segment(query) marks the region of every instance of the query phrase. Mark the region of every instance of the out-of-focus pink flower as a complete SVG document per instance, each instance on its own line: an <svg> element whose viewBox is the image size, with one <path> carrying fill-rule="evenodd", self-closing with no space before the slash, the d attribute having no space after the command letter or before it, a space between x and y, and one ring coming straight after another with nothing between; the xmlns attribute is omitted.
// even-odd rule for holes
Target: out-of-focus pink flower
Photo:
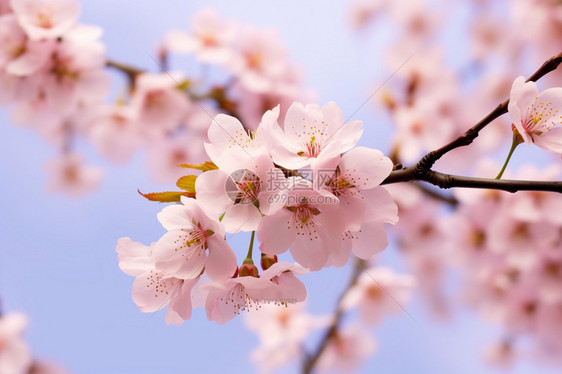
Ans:
<svg viewBox="0 0 562 374"><path fill-rule="evenodd" d="M265 304L256 310L250 310L246 315L245 322L249 329L254 331L258 335L260 342L260 346L251 352L251 358L258 366L260 372L266 373L275 370L291 361L301 360L303 353L302 346L312 331L325 326L330 322L328 317L315 317L305 312L305 303L283 305Z"/></svg>
<svg viewBox="0 0 562 374"><path fill-rule="evenodd" d="M93 111L91 118L88 122L88 136L100 154L115 162L124 164L129 161L135 151L141 146L142 142L136 120L136 113L128 106L115 105L109 106L96 107Z"/></svg>
<svg viewBox="0 0 562 374"><path fill-rule="evenodd" d="M193 35L180 31L172 31L167 34L164 43L164 47L172 52L181 53L195 53L199 61L206 63L225 63L232 56L232 43L236 35L237 29L236 23L232 21L222 21L215 10L211 8L205 8L195 13L191 21L191 29Z"/></svg>
<svg viewBox="0 0 562 374"><path fill-rule="evenodd" d="M103 172L100 168L91 166L85 166L81 155L74 153L67 153L57 159L51 161L46 165L47 169L50 174L50 180L48 185L48 189L53 192L63 192L74 197L78 197L88 193L98 188L102 178Z"/></svg>
<svg viewBox="0 0 562 374"><path fill-rule="evenodd" d="M545 90L539 93L536 83L532 82L525 82L525 78L520 76L513 82L508 109L509 114L515 128L522 139L527 144L533 143L542 148L557 153L562 154L562 128L560 125L562 122L562 88L558 87Z"/></svg>
<svg viewBox="0 0 562 374"><path fill-rule="evenodd" d="M17 313L11 313L0 317L0 372L8 374L27 374L32 362L32 359L28 345L23 338L23 334L27 326L27 319L24 315Z"/></svg>
<svg viewBox="0 0 562 374"><path fill-rule="evenodd" d="M367 26L368 23L374 19L377 14L382 12L388 4L388 0L355 0L351 5L349 12L348 19L352 26L358 29L361 29Z"/></svg>
<svg viewBox="0 0 562 374"><path fill-rule="evenodd" d="M382 267L368 268L362 273L357 283L346 295L342 303L343 307L348 310L357 307L363 321L371 325L376 324L387 314L397 314L401 312L410 299L413 288L415 285L415 279L410 275L400 275L395 273L392 269Z"/></svg>
<svg viewBox="0 0 562 374"><path fill-rule="evenodd" d="M69 30L76 22L79 16L81 8L80 4L74 0L11 0L11 6L21 25L30 38L34 40L59 37Z"/></svg>
<svg viewBox="0 0 562 374"><path fill-rule="evenodd" d="M186 174L186 170L178 167L179 164L198 164L208 160L204 155L205 153L203 145L204 138L199 134L186 131L180 135L173 137L169 137L155 140L149 143L147 157L147 163L152 179L157 182L162 183L167 183L174 182Z"/></svg>
<svg viewBox="0 0 562 374"><path fill-rule="evenodd" d="M138 113L138 121L141 128L141 133L149 140L156 138L161 137L177 128L180 125L190 109L190 102L186 93L181 90L177 85L183 81L182 74L169 73L165 74L150 74L146 73L139 76L136 81L136 90L132 98L131 103L132 108ZM173 78L169 75L172 74Z"/></svg>
<svg viewBox="0 0 562 374"><path fill-rule="evenodd" d="M288 68L288 59L286 51L273 30L260 30L250 27L243 28L238 39L239 41L234 47L234 55L232 59L226 67L236 76L240 79L240 83L250 90L256 92L265 92L272 88L274 82L290 72Z"/></svg>
<svg viewBox="0 0 562 374"><path fill-rule="evenodd" d="M30 41L24 31L20 26L16 18L13 14L8 14L0 17L0 38L2 41L0 48L0 67L5 68L7 73L18 76L26 76L35 73L47 63L54 47L53 43L46 41Z"/></svg>
<svg viewBox="0 0 562 374"><path fill-rule="evenodd" d="M505 341L501 341L492 344L486 347L484 351L484 358L488 364L492 365L496 367L506 369L512 367L513 364L516 357L516 353L512 343Z"/></svg>
<svg viewBox="0 0 562 374"><path fill-rule="evenodd" d="M325 349L319 359L317 366L319 370L330 372L334 371L343 372L352 372L358 369L365 359L374 353L377 348L377 344L373 337L366 332L365 329L357 325L351 325L343 328L331 337Z"/></svg>

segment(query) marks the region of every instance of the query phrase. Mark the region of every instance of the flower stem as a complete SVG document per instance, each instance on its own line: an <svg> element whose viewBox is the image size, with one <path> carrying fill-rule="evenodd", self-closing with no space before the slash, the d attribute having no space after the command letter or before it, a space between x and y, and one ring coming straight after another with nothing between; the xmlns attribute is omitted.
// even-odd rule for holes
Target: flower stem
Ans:
<svg viewBox="0 0 562 374"><path fill-rule="evenodd" d="M255 234L255 231L252 231L250 240L249 249L245 261L244 259L244 263L249 263L253 264L253 260L252 257Z"/></svg>
<svg viewBox="0 0 562 374"><path fill-rule="evenodd" d="M506 168L515 149L521 142L520 143L519 137L520 137L518 133L514 133L511 147L506 159L499 173L496 177L495 179L501 179L502 176Z"/></svg>

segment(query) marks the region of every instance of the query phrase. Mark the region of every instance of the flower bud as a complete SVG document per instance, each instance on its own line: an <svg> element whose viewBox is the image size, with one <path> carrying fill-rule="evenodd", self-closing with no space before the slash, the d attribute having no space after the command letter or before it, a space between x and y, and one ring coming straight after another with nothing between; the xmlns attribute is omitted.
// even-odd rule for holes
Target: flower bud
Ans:
<svg viewBox="0 0 562 374"><path fill-rule="evenodd" d="M267 270L269 268L274 264L278 262L278 258L277 255L270 256L262 253L260 263L261 267L263 270Z"/></svg>
<svg viewBox="0 0 562 374"><path fill-rule="evenodd" d="M259 272L257 267L252 263L245 263L240 267L239 272L239 277L251 276L254 277L259 277Z"/></svg>

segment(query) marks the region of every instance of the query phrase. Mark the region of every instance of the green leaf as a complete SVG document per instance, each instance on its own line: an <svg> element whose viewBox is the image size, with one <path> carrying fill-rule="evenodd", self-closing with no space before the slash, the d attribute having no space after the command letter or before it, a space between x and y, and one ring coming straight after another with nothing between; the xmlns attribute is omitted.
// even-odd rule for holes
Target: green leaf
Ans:
<svg viewBox="0 0 562 374"><path fill-rule="evenodd" d="M176 184L180 189L185 190L189 192L194 194L195 192L195 182L197 178L197 176L193 175L187 175L189 176L184 176L179 179L178 180Z"/></svg>
<svg viewBox="0 0 562 374"><path fill-rule="evenodd" d="M179 164L177 167L194 169L203 171L203 172L211 170L216 170L219 168L211 161L207 161L201 164Z"/></svg>
<svg viewBox="0 0 562 374"><path fill-rule="evenodd" d="M176 202L180 202L182 196L190 197L195 198L195 193L184 191L171 191L163 192L149 193L145 194L138 190L138 193L147 199L151 201L157 201L163 203Z"/></svg>

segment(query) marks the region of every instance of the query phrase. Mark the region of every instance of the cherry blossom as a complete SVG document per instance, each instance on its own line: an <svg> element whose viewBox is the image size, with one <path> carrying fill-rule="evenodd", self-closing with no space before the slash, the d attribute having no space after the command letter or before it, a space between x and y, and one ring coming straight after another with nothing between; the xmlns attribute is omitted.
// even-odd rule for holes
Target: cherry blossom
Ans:
<svg viewBox="0 0 562 374"><path fill-rule="evenodd" d="M413 277L409 275L400 275L395 273L392 269L381 267L367 269L360 277L356 286L347 293L342 303L343 307L347 309L358 307L363 321L368 324L376 324L387 314L396 314L401 312L409 300L415 281Z"/></svg>
<svg viewBox="0 0 562 374"><path fill-rule="evenodd" d="M328 371L351 372L357 370L365 359L377 349L377 344L373 338L358 325L347 326L330 338L326 348L319 359L318 368L322 371Z"/></svg>
<svg viewBox="0 0 562 374"><path fill-rule="evenodd" d="M316 271L327 265L332 255L341 253L340 240L345 230L345 221L333 213L324 214L322 210L327 205L336 203L336 200L332 197L321 194L312 188L312 183L306 180L292 177L288 179L291 184L286 195L278 196L284 204L283 208L275 213L265 217L261 220L257 229L257 237L260 242L260 250L264 253L273 255L283 253L289 249L296 262L312 271Z"/></svg>
<svg viewBox="0 0 562 374"><path fill-rule="evenodd" d="M28 345L23 338L23 334L27 326L27 319L23 314L15 313L11 313L0 317L0 373L26 374L31 365L32 359Z"/></svg>
<svg viewBox="0 0 562 374"><path fill-rule="evenodd" d="M296 278L294 274L302 274L307 272L301 266L287 262L279 262L262 272L259 277L247 276L228 279L226 282L208 284L203 287L209 291L205 305L208 320L213 320L219 324L224 324L244 310L259 309L262 304L274 303L280 306L304 301L306 297L306 290L304 284Z"/></svg>
<svg viewBox="0 0 562 374"><path fill-rule="evenodd" d="M45 166L51 172L51 179L48 185L48 189L54 192L63 192L74 197L79 197L93 190L97 189L103 175L103 171L99 168L91 166L85 166L83 163L83 157L75 153L71 153L62 156L61 158L52 160Z"/></svg>
<svg viewBox="0 0 562 374"><path fill-rule="evenodd" d="M71 28L76 22L79 16L81 8L80 4L74 0L11 0L11 6L21 25L31 39L55 38L61 36Z"/></svg>
<svg viewBox="0 0 562 374"><path fill-rule="evenodd" d="M524 142L527 144L533 143L542 148L557 153L562 153L562 128L559 126L562 121L562 114L558 112L562 110L562 88L551 88L539 93L536 83L532 82L525 82L525 78L520 76L513 82L508 109L513 125Z"/></svg>
<svg viewBox="0 0 562 374"><path fill-rule="evenodd" d="M226 279L234 274L236 270L236 258L233 251L224 239L224 230L221 224L207 216L200 208L198 202L194 199L182 197L181 205L168 206L158 214L158 218L162 224L168 231L154 246L153 254L157 268L164 271L171 276L183 279L195 279L204 271L213 279L222 280Z"/></svg>
<svg viewBox="0 0 562 374"><path fill-rule="evenodd" d="M281 306L273 304L265 304L256 310L251 310L246 314L245 322L248 328L256 333L260 340L260 345L251 354L251 358L257 365L261 372L270 372L292 361L298 360L302 355L301 345L305 342L311 332L328 324L330 318L312 316L305 311L306 303L298 303Z"/></svg>
<svg viewBox="0 0 562 374"><path fill-rule="evenodd" d="M222 21L214 9L210 8L204 8L194 14L191 20L191 25L193 36L182 31L172 31L167 34L164 43L164 47L172 52L181 53L195 53L198 59L204 63L225 63L232 55L232 44L236 35L237 27L236 23L232 21Z"/></svg>
<svg viewBox="0 0 562 374"><path fill-rule="evenodd" d="M315 166L314 161L321 156L325 159L335 157L351 149L357 142L362 134L361 121L354 121L346 123L341 110L334 102L330 102L321 107L311 104L305 105L295 102L289 108L285 117L283 130L278 126L274 125L272 131L279 144L270 151L275 164L291 169L299 169L310 165Z"/></svg>

